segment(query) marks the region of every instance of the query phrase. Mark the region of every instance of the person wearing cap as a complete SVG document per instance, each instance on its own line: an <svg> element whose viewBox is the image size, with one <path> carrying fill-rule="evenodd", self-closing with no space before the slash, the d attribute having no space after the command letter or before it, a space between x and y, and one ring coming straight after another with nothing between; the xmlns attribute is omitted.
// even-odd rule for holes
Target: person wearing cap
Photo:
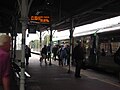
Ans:
<svg viewBox="0 0 120 90"><path fill-rule="evenodd" d="M77 44L73 50L73 57L75 61L76 65L75 63L76 67L75 65L75 77L77 78L81 78L80 73L80 72L82 68L82 62L84 58L84 50L80 41L77 41Z"/></svg>
<svg viewBox="0 0 120 90"><path fill-rule="evenodd" d="M10 36L6 35L1 35L0 38L0 90L10 90L10 40L11 42Z"/></svg>

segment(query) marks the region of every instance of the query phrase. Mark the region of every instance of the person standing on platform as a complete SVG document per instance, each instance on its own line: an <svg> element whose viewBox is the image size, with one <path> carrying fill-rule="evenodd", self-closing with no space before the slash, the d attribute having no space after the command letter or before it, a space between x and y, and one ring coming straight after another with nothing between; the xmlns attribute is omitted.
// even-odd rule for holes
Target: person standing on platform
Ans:
<svg viewBox="0 0 120 90"><path fill-rule="evenodd" d="M76 65L75 70L75 77L77 78L81 78L80 74L81 68L82 70L82 65L84 57L84 50L82 46L80 41L77 41L77 44L73 50L73 57L75 60Z"/></svg>
<svg viewBox="0 0 120 90"><path fill-rule="evenodd" d="M52 50L53 55L53 59L56 61L57 52L59 48L58 45L55 45Z"/></svg>
<svg viewBox="0 0 120 90"><path fill-rule="evenodd" d="M0 90L10 90L10 48L11 44L10 46L11 39L10 36L6 35L1 35L0 38Z"/></svg>
<svg viewBox="0 0 120 90"><path fill-rule="evenodd" d="M40 60L41 62L39 63L42 63L43 59L45 60L45 65L47 65L47 60L46 62L47 54L47 46L45 44L41 51L41 56L42 56Z"/></svg>
<svg viewBox="0 0 120 90"><path fill-rule="evenodd" d="M29 57L31 57L31 50L26 44L25 48L25 52L26 64L27 66L29 63Z"/></svg>

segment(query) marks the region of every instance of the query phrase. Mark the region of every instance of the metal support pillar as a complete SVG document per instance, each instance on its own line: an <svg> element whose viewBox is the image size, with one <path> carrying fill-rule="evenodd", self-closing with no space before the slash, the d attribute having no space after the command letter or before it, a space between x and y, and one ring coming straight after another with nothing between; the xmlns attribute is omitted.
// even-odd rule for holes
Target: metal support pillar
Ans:
<svg viewBox="0 0 120 90"><path fill-rule="evenodd" d="M14 40L14 49L13 53L14 51L13 57L13 61L15 61L16 55L16 39L17 35L15 35Z"/></svg>
<svg viewBox="0 0 120 90"><path fill-rule="evenodd" d="M70 73L70 70L72 58L72 53L73 41L73 30L74 32L73 25L73 18L71 18L70 23L71 23L70 34L70 55L69 66L68 73Z"/></svg>
<svg viewBox="0 0 120 90"><path fill-rule="evenodd" d="M21 16L22 30L22 45L21 45L22 47L22 51L21 56L22 54L21 63L21 70L20 83L20 90L25 90L25 73L24 75L25 71L25 48L26 34L27 25L27 21L28 17L27 19L28 15L28 0L22 0L21 9Z"/></svg>
<svg viewBox="0 0 120 90"><path fill-rule="evenodd" d="M21 56L22 54L21 63L21 71L20 84L20 90L25 90L25 74L24 76L25 70L25 39L26 41L25 36L26 32L25 34L26 27L26 23L24 22L22 22L22 51Z"/></svg>
<svg viewBox="0 0 120 90"><path fill-rule="evenodd" d="M14 52L13 48L14 50L13 45L13 40L14 42L13 37L13 31L11 34L12 38L11 36L12 41L11 44L12 44L11 51L11 55L12 59L11 62L13 62L13 54L14 54L13 50Z"/></svg>
<svg viewBox="0 0 120 90"><path fill-rule="evenodd" d="M40 30L40 51L42 47L42 32Z"/></svg>
<svg viewBox="0 0 120 90"><path fill-rule="evenodd" d="M13 48L14 46L13 57L13 61L15 61L16 57L16 43L17 31L16 32L17 28L18 25L17 24L17 19L15 19L16 23L15 22L15 26L14 39L14 44Z"/></svg>
<svg viewBox="0 0 120 90"><path fill-rule="evenodd" d="M42 42L42 32L40 30L40 57L41 59L41 54Z"/></svg>
<svg viewBox="0 0 120 90"><path fill-rule="evenodd" d="M49 65L52 65L51 61L52 57L51 59L52 49L52 26L50 26L50 60Z"/></svg>

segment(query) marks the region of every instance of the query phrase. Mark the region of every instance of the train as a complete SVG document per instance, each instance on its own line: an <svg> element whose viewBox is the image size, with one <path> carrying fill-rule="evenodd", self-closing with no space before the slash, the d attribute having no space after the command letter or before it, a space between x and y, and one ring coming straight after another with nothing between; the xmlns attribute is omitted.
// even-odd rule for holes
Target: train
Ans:
<svg viewBox="0 0 120 90"><path fill-rule="evenodd" d="M114 55L117 50L120 46L120 31L119 29L117 30L113 30L104 32L88 34L75 37L73 37L73 41L72 45L74 49L75 43L78 39L79 40L81 41L83 46L85 50L85 59L87 63L87 67L89 68L102 70L109 72L115 73L119 73L120 71L120 65L116 64L114 60ZM61 39L63 40L59 40L59 42L64 43L62 42L66 43L69 43L70 40L68 39Z"/></svg>
<svg viewBox="0 0 120 90"><path fill-rule="evenodd" d="M120 72L120 65L118 65L118 64L114 62L114 55L118 48L119 48L120 44L120 39L119 30L117 31L110 31L112 32L108 31L110 32L99 33L95 35L96 34L88 35L90 36L81 37L83 41L82 41L85 46L86 54L86 59L87 59L89 63L88 62L89 66L90 66L94 68L97 68L102 69L106 71L114 72L117 73L115 72Z"/></svg>

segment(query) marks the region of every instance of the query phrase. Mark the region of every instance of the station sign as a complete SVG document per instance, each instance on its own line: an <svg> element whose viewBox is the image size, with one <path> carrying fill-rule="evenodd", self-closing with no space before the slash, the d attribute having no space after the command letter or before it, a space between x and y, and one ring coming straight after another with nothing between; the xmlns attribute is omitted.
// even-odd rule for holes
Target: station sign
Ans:
<svg viewBox="0 0 120 90"><path fill-rule="evenodd" d="M32 21L36 21L41 23L42 24L50 24L50 16L31 16L30 19Z"/></svg>

